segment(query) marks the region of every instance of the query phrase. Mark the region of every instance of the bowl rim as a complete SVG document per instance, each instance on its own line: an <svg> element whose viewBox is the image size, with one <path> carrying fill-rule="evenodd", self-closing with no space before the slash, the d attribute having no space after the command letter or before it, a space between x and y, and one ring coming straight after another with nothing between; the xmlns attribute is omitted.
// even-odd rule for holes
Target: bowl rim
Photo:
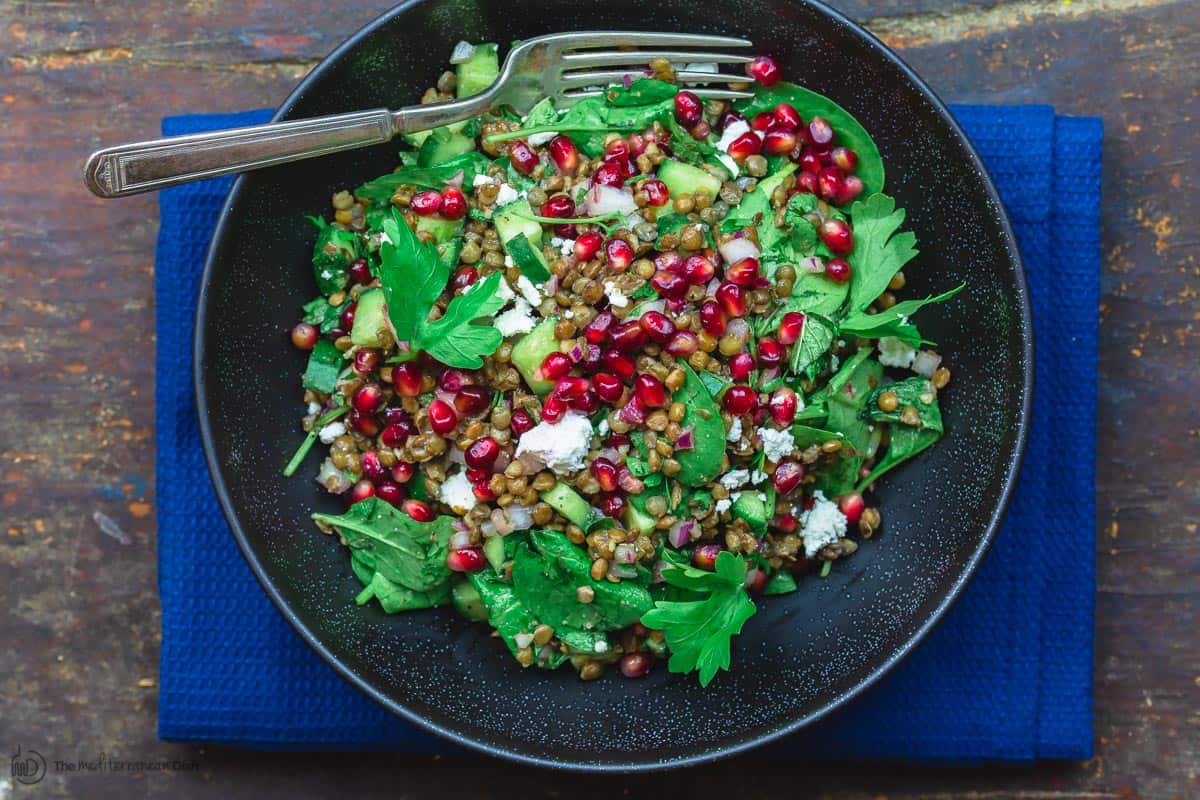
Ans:
<svg viewBox="0 0 1200 800"><path fill-rule="evenodd" d="M557 760L482 741L435 723L380 692L340 660L291 609L251 546L222 479L206 394L204 332L207 326L207 301L221 242L233 217L232 210L245 189L245 176L238 176L226 197L208 247L199 286L193 338L193 386L199 427L209 476L224 515L241 552L261 586L279 612L320 658L360 691L392 713L455 744L518 763L566 771L594 773L663 771L726 758L772 742L817 722L863 694L911 654L953 607L990 549L1010 503L1027 447L1034 387L1034 333L1031 304L1024 264L1008 214L983 160L939 96L890 48L859 24L819 0L797 0L862 39L897 69L928 102L966 152L970 165L982 179L984 191L996 211L1002 235L1014 264L1021 333L1024 384L1013 452L1002 485L1000 496L979 542L948 591L916 631L856 685L805 716L789 720L771 730L702 753L663 760L594 763ZM405 0L356 30L304 76L272 115L271 122L282 121L315 80L378 29L428 0Z"/></svg>

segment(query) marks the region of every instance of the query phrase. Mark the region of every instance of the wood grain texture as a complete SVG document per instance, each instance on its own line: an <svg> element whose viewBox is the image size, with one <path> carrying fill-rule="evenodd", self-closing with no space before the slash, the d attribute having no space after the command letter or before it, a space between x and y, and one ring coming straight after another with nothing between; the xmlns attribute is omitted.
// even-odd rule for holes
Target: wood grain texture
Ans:
<svg viewBox="0 0 1200 800"><path fill-rule="evenodd" d="M186 796L277 798L305 795L516 797L660 796L666 790L696 797L750 798L817 794L861 798L1165 798L1200 796L1200 415L1197 347L1200 334L1200 194L1199 135L1200 9L1190 0L847 0L835 4L896 47L947 101L1051 102L1062 112L1105 117L1104 248L1098 447L1097 757L1089 762L1012 769L773 764L751 757L663 777L572 779L474 758L467 764L392 756L272 755L160 743L155 737L157 634L153 509L153 257L157 210L153 196L106 203L84 193L78 171L87 153L100 144L156 135L161 116L188 111L226 111L277 104L315 60L391 3L381 0L332 6L310 0L31 0L0 0L0 386L0 599L9 610L0 623L0 745L35 747L54 758L86 758L102 751L135 759L196 759L201 768L128 775L52 773L38 788L38 796L106 798ZM35 796L0 772L0 797Z"/></svg>

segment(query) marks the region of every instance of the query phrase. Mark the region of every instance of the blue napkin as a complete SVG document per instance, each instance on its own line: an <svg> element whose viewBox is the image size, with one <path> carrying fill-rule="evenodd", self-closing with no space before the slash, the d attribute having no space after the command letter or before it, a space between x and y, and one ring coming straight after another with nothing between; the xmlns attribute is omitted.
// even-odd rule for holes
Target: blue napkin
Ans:
<svg viewBox="0 0 1200 800"><path fill-rule="evenodd" d="M955 106L954 113L984 158L1010 213L1025 260L1035 311L1037 376L1032 433L1018 490L990 555L954 609L917 652L865 696L826 721L775 746L808 757L895 759L951 762L1091 757L1092 747L1091 684L1094 587L1094 432L1099 285L1101 124L1098 119L1058 117L1050 106ZM159 731L161 738L279 749L335 749L384 748L414 752L452 752L456 748L410 726L364 697L319 660L271 605L239 553L207 480L195 416L191 371L192 314L205 250L231 180L225 178L169 189L160 194L161 223L156 264L157 332L157 468L159 573L162 613ZM268 111L166 118L162 133L169 135L262 122Z"/></svg>

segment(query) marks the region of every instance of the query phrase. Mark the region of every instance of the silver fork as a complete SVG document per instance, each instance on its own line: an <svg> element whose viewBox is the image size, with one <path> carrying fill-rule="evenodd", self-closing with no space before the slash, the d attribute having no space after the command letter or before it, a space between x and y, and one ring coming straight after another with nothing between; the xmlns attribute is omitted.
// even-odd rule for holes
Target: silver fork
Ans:
<svg viewBox="0 0 1200 800"><path fill-rule="evenodd" d="M704 48L743 48L753 43L735 37L651 32L595 31L553 34L525 40L510 51L495 82L481 93L453 101L407 107L394 111L379 109L153 140L111 147L92 153L84 168L85 183L94 194L108 198L140 193L201 179L256 169L387 142L396 135L434 128L481 114L492 106L507 105L524 116L542 97L553 96L560 107L603 92L600 88L622 80L625 75L641 76L651 59L668 59L674 67L691 63L743 64L753 60L748 56L709 51ZM708 85L748 83L746 75L676 69L678 83L696 87L696 94L704 98L736 99L752 96L747 92L726 88L712 88ZM626 48L696 48L690 50Z"/></svg>

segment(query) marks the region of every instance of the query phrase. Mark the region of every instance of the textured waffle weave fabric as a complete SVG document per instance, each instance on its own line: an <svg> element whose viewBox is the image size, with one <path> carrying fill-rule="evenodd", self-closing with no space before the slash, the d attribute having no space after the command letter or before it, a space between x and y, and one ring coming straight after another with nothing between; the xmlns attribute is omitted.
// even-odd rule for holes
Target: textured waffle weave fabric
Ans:
<svg viewBox="0 0 1200 800"><path fill-rule="evenodd" d="M952 110L981 154L1005 201L1022 249L1033 299L1037 371L1032 432L1019 487L991 553L956 606L920 648L868 694L818 725L772 747L810 757L883 758L950 762L1090 757L1092 745L1091 686L1094 585L1094 447L1099 255L1101 125L1097 119L1058 117L1050 106L956 106ZM161 223L156 263L158 552L162 618L159 732L163 738L277 749L387 749L416 752L453 752L457 749L394 717L350 686L310 650L272 606L237 549L205 474L192 390L191 345L195 299L206 248L231 180L226 177L169 189L160 194ZM262 122L269 111L166 118L162 132L169 135ZM1054 547L1029 547L1032 540L1056 542Z"/></svg>

